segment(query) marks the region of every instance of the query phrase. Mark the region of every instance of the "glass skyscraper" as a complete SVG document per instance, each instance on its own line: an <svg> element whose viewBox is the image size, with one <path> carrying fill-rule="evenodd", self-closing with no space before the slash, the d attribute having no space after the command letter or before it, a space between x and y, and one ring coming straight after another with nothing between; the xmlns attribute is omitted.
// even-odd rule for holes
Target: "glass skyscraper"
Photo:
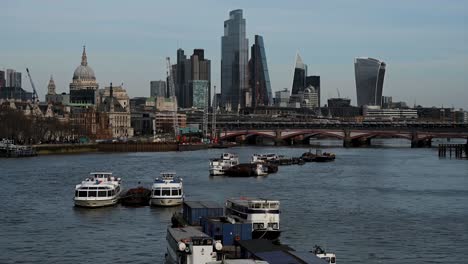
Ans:
<svg viewBox="0 0 468 264"><path fill-rule="evenodd" d="M237 109L239 105L243 104L241 97L242 93L248 90L247 70L248 68L248 40L246 37L246 21L243 17L243 11L239 9L238 10L234 10L229 13L229 19L224 22L224 35L221 39L222 48L221 61L221 94L222 104L230 104L233 109Z"/></svg>
<svg viewBox="0 0 468 264"><path fill-rule="evenodd" d="M299 54L297 54L293 80L292 93L293 94L299 94L299 92L303 92L306 87L307 66L303 63L302 59Z"/></svg>
<svg viewBox="0 0 468 264"><path fill-rule="evenodd" d="M386 64L376 59L370 58L356 58L354 63L355 69L356 90L357 94L357 102L358 106L367 105L374 105L381 106L382 102L382 96L384 77L386 68Z"/></svg>
<svg viewBox="0 0 468 264"><path fill-rule="evenodd" d="M252 94L252 108L260 105L271 105L273 102L273 100L269 75L265 50L264 46L263 37L255 34L255 44L251 48L251 59L249 63L249 83L251 88Z"/></svg>
<svg viewBox="0 0 468 264"><path fill-rule="evenodd" d="M204 109L205 105L209 104L209 100L208 102L209 96L208 92L209 88L209 81L207 80L193 80L191 81L190 82L190 86L193 87L193 101L192 106L198 109Z"/></svg>

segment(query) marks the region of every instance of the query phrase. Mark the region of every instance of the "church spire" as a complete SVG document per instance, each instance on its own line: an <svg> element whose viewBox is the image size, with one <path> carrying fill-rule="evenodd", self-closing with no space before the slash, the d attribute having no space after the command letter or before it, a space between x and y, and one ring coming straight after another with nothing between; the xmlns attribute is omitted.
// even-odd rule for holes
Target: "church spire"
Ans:
<svg viewBox="0 0 468 264"><path fill-rule="evenodd" d="M83 47L82 59L81 64L83 66L87 66L87 61L86 48L84 45Z"/></svg>

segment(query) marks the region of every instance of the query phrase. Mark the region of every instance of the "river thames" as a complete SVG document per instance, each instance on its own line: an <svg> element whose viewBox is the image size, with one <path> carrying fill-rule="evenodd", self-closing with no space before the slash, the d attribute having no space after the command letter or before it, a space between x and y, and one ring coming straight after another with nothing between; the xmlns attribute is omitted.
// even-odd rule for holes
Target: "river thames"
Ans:
<svg viewBox="0 0 468 264"><path fill-rule="evenodd" d="M266 177L248 178L208 177L208 160L218 156L224 151L237 152L242 162L247 162L252 154L270 152L291 156L299 156L309 148L303 147L237 147L226 150L214 149L189 152L95 154L48 156L20 159L0 159L0 175L3 185L0 195L0 263L163 263L166 246L166 230L172 214L181 208L130 208L119 205L100 209L80 209L73 206L74 187L92 171L111 171L123 179L124 188L136 186L139 181L148 187L161 171L174 171L184 179L186 200L211 200L222 204L226 198L244 196L277 199L281 201L281 242L301 251L310 250L317 244L337 254L338 263L465 263L468 257L468 160L438 159L437 149L414 149L396 144L392 147L350 148L332 147L325 150L336 153L337 157L333 163L308 163L302 166L281 166L278 173Z"/></svg>

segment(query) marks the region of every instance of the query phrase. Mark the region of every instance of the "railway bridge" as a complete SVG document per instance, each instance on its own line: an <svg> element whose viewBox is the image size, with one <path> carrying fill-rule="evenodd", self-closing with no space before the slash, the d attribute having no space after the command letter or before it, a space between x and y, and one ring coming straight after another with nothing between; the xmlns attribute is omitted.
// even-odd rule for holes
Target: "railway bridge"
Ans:
<svg viewBox="0 0 468 264"><path fill-rule="evenodd" d="M235 141L243 143L260 143L262 138L268 138L274 141L276 145L288 145L300 143L307 143L310 138L333 138L343 140L343 147L354 147L370 145L372 138L403 138L411 141L411 147L430 147L433 138L449 138L447 139L457 138L468 139L468 129L434 128L399 128L395 127L375 128L356 128L345 127L341 128L295 128L289 129L285 128L263 129L229 128L223 128L218 131L218 139L225 141Z"/></svg>

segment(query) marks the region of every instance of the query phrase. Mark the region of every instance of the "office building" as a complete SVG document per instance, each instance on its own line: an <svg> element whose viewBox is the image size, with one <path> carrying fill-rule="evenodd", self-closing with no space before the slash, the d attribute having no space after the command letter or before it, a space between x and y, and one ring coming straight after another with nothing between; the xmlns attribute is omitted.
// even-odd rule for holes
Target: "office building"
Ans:
<svg viewBox="0 0 468 264"><path fill-rule="evenodd" d="M275 92L274 106L279 107L288 107L289 100L290 96L290 91L286 88L283 89L283 90Z"/></svg>
<svg viewBox="0 0 468 264"><path fill-rule="evenodd" d="M369 105L373 105L382 106L382 94L384 78L386 68L386 64L376 59L370 58L356 58L354 63L355 69L355 76L357 96L357 102L358 106Z"/></svg>
<svg viewBox="0 0 468 264"><path fill-rule="evenodd" d="M86 51L84 46L83 49L81 64L76 68L74 72L72 81L69 86L70 88L70 103L75 104L89 104L93 105L96 104L98 85L93 69L88 65Z"/></svg>
<svg viewBox="0 0 468 264"><path fill-rule="evenodd" d="M296 61L294 71L293 81L292 90L292 95L295 95L301 93L299 92L303 92L306 87L306 85L307 65L304 64L299 54L297 54L296 57Z"/></svg>
<svg viewBox="0 0 468 264"><path fill-rule="evenodd" d="M209 96L208 92L209 88L209 82L206 80L194 80L190 81L190 87L192 87L193 95L193 100L192 107L199 109L204 109L206 105L209 105L209 100L208 102Z"/></svg>
<svg viewBox="0 0 468 264"><path fill-rule="evenodd" d="M316 88L310 85L302 92L301 108L305 108L312 109L318 107L319 107L318 100L318 93Z"/></svg>
<svg viewBox="0 0 468 264"><path fill-rule="evenodd" d="M333 108L350 107L351 105L351 100L346 98L331 98L329 99L328 100L328 106L329 108Z"/></svg>
<svg viewBox="0 0 468 264"><path fill-rule="evenodd" d="M161 96L164 97L168 97L167 93L167 89L166 82L162 80L157 80L159 81L151 81L150 84L150 97L157 97Z"/></svg>
<svg viewBox="0 0 468 264"><path fill-rule="evenodd" d="M314 76L307 76L306 79L306 87L312 86L313 88L314 86L316 93L317 91L318 101L318 106L322 105L321 104L321 95L320 80L320 76L316 76L312 75Z"/></svg>
<svg viewBox="0 0 468 264"><path fill-rule="evenodd" d="M241 101L241 97L242 92L248 91L248 81L247 77L248 63L248 40L246 37L246 21L243 17L243 11L241 9L230 11L228 20L224 21L224 35L221 39L221 94L222 104L226 105L230 104L235 111L240 106L246 103Z"/></svg>
<svg viewBox="0 0 468 264"><path fill-rule="evenodd" d="M415 109L382 109L378 106L363 105L363 115L366 120L397 120L418 119L418 111Z"/></svg>
<svg viewBox="0 0 468 264"><path fill-rule="evenodd" d="M5 71L0 71L0 89L6 87Z"/></svg>
<svg viewBox="0 0 468 264"><path fill-rule="evenodd" d="M251 48L251 58L249 62L249 82L251 94L251 106L256 107L261 105L265 106L272 105L273 99L271 87L264 44L263 37L255 34L255 42Z"/></svg>

